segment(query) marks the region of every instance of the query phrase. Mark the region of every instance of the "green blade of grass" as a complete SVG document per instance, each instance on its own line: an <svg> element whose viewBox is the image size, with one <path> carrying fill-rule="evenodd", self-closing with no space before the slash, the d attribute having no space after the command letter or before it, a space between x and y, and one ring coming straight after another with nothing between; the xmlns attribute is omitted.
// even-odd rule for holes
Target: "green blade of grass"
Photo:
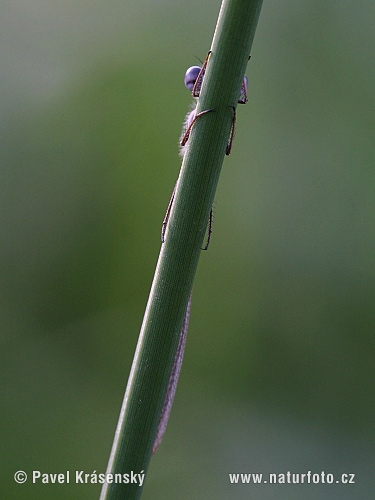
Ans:
<svg viewBox="0 0 375 500"><path fill-rule="evenodd" d="M263 0L223 0L211 48L211 54L205 74L196 113L209 109L214 110L198 118L192 129L182 166L166 234L166 239L161 249L132 367L119 419L107 470L107 474L113 475L113 482L103 485L101 500L140 498L142 488L140 484L141 476L133 476L137 481L132 483L126 482L124 474L137 474L146 473L175 355L187 305L189 298L219 177L233 120L233 107L236 106Z"/></svg>

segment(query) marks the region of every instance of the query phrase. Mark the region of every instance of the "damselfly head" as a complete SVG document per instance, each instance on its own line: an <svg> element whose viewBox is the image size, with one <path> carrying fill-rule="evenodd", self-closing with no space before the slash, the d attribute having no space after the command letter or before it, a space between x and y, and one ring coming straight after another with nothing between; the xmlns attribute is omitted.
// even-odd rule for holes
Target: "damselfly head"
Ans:
<svg viewBox="0 0 375 500"><path fill-rule="evenodd" d="M205 65L203 65L203 69L199 66L192 66L188 68L185 74L184 79L184 83L187 89L193 92L193 97L198 97L204 75ZM248 80L246 76L244 76L239 95L238 103L242 104L247 103L248 99L247 94L248 84ZM199 79L199 81L196 80Z"/></svg>
<svg viewBox="0 0 375 500"><path fill-rule="evenodd" d="M195 83L201 70L201 66L193 66L189 68L188 68L185 74L184 81L185 86L191 91L192 91Z"/></svg>

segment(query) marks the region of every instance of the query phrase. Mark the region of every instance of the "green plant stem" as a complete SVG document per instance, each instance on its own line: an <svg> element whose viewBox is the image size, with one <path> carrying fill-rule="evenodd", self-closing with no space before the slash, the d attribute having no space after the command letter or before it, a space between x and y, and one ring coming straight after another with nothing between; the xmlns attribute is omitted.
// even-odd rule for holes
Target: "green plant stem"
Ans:
<svg viewBox="0 0 375 500"><path fill-rule="evenodd" d="M198 118L192 129L177 185L174 201L168 224L165 242L162 246L122 407L106 474L146 473L175 355L187 305L204 239L210 209L212 205L233 119L233 107L236 106L263 0L223 0L211 48L211 54L206 71L197 108L197 113L209 109L214 110ZM103 485L101 500L140 498L142 488L139 484L114 483Z"/></svg>

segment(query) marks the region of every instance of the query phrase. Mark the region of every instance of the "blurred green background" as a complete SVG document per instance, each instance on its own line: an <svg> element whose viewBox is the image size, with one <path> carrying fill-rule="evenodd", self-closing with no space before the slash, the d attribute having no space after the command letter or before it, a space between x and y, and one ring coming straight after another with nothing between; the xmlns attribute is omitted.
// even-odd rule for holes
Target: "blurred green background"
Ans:
<svg viewBox="0 0 375 500"><path fill-rule="evenodd" d="M249 105L239 108L233 153L225 161L214 207L214 233L209 251L202 255L196 279L186 356L167 434L147 473L143 499L333 499L374 498L375 351L374 178L375 142L374 2L285 1L264 3L247 72L249 79ZM104 473L160 245L161 221L180 167L177 142L191 99L182 82L186 68L204 58L211 41L221 1L97 1L21 0L0 5L1 257L1 497L19 499L90 499L99 497L99 485L16 485L12 475L18 470L58 473L66 470ZM356 485L229 485L228 472L282 473L295 472L356 473Z"/></svg>

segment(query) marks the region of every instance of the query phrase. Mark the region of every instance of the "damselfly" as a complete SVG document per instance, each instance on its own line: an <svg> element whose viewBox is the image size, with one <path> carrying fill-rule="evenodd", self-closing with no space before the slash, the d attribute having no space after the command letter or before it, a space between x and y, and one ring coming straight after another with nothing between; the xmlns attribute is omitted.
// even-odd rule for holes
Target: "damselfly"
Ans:
<svg viewBox="0 0 375 500"><path fill-rule="evenodd" d="M193 108L187 115L185 119L182 134L180 138L180 152L181 156L184 156L185 150L185 146L188 140L190 133L192 127L198 118L211 110L207 110L196 114L196 99L199 97L205 71L211 52L209 52L202 66L192 66L185 72L184 83L187 88L192 91L192 95L195 99ZM244 76L239 95L238 102L240 104L245 104L248 102L247 91L248 81L246 76ZM236 112L235 107L233 107L233 120L229 140L226 149L226 154L230 155L235 130Z"/></svg>
<svg viewBox="0 0 375 500"><path fill-rule="evenodd" d="M159 423L153 447L153 454L157 451L165 432L172 406L176 390L183 359L189 321L192 295L190 294L188 303L173 366L171 373ZM209 52L202 66L192 66L186 71L184 79L185 86L192 91L192 95L195 99L193 108L188 113L184 121L182 133L180 139L180 156L184 156L191 129L197 120L203 115L213 110L205 110L196 114L196 108L197 98L199 97L205 71L210 56ZM166 230L175 195L176 185L175 185L162 225L161 238L164 243ZM235 107L233 105L233 119L229 139L226 148L226 155L230 154L235 131L236 113ZM238 103L243 104L247 103L247 76L244 77L239 94ZM202 250L207 250L212 232L213 213L211 208L208 223L208 233L206 245Z"/></svg>

